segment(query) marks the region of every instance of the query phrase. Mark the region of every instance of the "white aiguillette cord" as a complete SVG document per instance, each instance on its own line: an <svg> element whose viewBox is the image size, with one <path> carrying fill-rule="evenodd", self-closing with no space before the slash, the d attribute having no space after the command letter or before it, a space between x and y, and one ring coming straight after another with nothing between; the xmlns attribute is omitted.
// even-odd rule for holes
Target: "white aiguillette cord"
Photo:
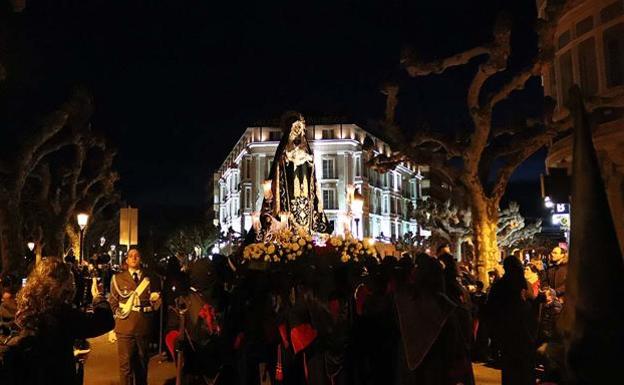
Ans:
<svg viewBox="0 0 624 385"><path fill-rule="evenodd" d="M131 294L127 301L121 305L122 314L123 313L129 314L134 304L134 298L138 298L140 296L150 283L149 278L146 277L142 279L139 285Z"/></svg>

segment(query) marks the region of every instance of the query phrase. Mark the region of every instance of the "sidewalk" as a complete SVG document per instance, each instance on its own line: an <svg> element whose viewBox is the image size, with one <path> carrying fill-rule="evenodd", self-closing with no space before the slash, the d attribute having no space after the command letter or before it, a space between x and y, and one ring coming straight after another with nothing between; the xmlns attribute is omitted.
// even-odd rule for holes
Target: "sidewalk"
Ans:
<svg viewBox="0 0 624 385"><path fill-rule="evenodd" d="M115 343L109 343L106 334L97 338L90 340L91 346L91 351L86 363L84 385L119 385L119 373L118 364L117 347ZM169 379L175 378L175 365L171 362L167 362L159 363L159 356L154 356L150 361L148 372L148 381L150 385L162 385Z"/></svg>
<svg viewBox="0 0 624 385"><path fill-rule="evenodd" d="M109 343L106 335L90 340L91 346L91 352L87 361L85 369L85 378L84 385L118 385L119 383L117 348L116 344ZM150 385L163 385L167 380L175 377L175 365L171 362L167 362L159 363L159 357L157 355L151 359L148 374L148 381ZM501 381L500 371L498 370L486 367L481 364L473 364L477 385L499 385Z"/></svg>

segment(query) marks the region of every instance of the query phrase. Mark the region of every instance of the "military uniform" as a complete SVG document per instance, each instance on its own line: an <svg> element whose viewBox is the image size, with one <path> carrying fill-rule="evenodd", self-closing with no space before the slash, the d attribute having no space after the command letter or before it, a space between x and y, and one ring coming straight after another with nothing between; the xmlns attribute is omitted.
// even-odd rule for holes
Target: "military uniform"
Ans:
<svg viewBox="0 0 624 385"><path fill-rule="evenodd" d="M147 373L149 358L149 341L152 331L152 327L156 310L150 302L150 293L159 291L158 280L154 279L141 270L129 271L127 270L114 275L111 282L111 292L110 299L111 307L115 315L115 331L117 335L117 339L120 369L120 385L147 385ZM142 280L148 278L149 283L134 303L127 317L121 316L121 307L130 299Z"/></svg>

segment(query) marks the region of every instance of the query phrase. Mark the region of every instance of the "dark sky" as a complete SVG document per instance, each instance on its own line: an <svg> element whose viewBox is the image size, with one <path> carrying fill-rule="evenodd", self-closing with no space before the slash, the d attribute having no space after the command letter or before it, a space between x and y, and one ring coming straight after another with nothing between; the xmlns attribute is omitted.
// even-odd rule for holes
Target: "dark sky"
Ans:
<svg viewBox="0 0 624 385"><path fill-rule="evenodd" d="M247 126L258 120L277 118L287 109L296 109L308 116L341 116L358 124L381 118L385 100L378 90L381 82L389 77L402 83L400 118L407 126L419 115L426 115L432 124L448 131L464 118L465 83L474 67L426 79L408 79L398 65L401 48L410 44L428 58L446 55L486 40L497 11L507 10L515 21L514 44L522 54L514 62L521 65L533 42L530 23L535 11L534 0L426 1L282 1L278 2L150 1L32 0L16 21L22 31L14 38L15 49L32 64L21 69L31 79L24 89L48 95L61 94L75 85L84 84L93 92L96 102L95 127L107 134L119 149L117 164L121 177L119 185L126 200L134 205L205 206L207 181ZM532 196L543 164L543 151L520 168L515 178ZM527 96L513 100L514 105L528 105L538 93L535 83Z"/></svg>

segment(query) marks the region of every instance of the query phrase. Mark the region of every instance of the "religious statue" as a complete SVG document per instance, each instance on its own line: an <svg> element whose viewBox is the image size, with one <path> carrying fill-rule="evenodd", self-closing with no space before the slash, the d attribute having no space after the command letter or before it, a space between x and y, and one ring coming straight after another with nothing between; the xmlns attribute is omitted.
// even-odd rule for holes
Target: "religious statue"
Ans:
<svg viewBox="0 0 624 385"><path fill-rule="evenodd" d="M288 225L298 228L303 228L310 232L329 233L333 231L328 222L322 207L322 200L318 198L313 154L305 134L305 120L299 113L291 112L284 115L281 123L283 134L276 151L266 188L270 188L270 193L265 194L260 220L263 229L271 228L276 220L288 221Z"/></svg>

